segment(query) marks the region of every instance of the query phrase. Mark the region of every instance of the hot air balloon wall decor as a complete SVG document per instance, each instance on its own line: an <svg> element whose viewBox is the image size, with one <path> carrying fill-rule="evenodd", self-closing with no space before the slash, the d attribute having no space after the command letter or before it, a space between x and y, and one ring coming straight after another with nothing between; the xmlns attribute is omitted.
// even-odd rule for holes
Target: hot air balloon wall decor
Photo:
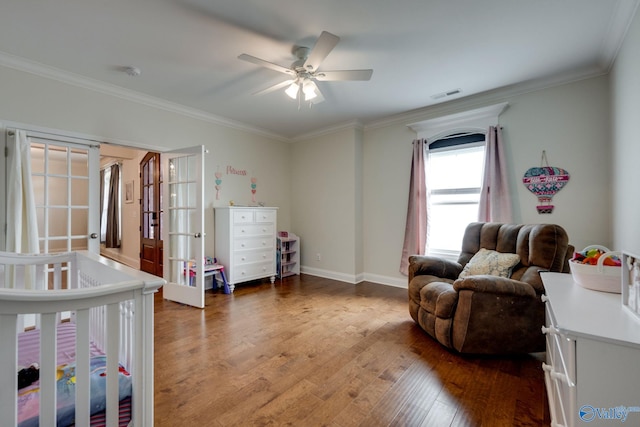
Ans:
<svg viewBox="0 0 640 427"><path fill-rule="evenodd" d="M548 166L548 161L544 149L542 153L541 167L532 167L526 171L523 178L523 182L527 189L537 196L538 200L537 210L539 214L549 214L553 212L554 206L552 203L552 197L567 184L570 178L569 172L561 168ZM547 166L542 166L543 162Z"/></svg>

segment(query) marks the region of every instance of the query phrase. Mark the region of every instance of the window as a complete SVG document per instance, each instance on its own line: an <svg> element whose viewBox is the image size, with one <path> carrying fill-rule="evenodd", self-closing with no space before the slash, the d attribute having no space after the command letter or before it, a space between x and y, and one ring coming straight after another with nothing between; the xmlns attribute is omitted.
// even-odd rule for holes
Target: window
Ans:
<svg viewBox="0 0 640 427"><path fill-rule="evenodd" d="M116 217L113 219L117 222L112 222L110 226L115 226L117 230L118 240L121 238L119 225L121 222L121 209L122 193L120 172L121 170L121 164L118 163L116 168L112 168L111 166L101 169L101 179L100 186L101 190L100 211L100 240L102 244L107 241L107 229L109 221L109 212L110 204L115 202ZM115 181L116 185L116 200L110 200L111 186ZM111 176L113 170L117 173L114 181Z"/></svg>
<svg viewBox="0 0 640 427"><path fill-rule="evenodd" d="M428 149L426 167L427 185L429 192L427 253L457 259L465 229L468 224L478 220L478 208L482 181L485 147L484 134L473 134L471 135L455 135L433 142Z"/></svg>
<svg viewBox="0 0 640 427"><path fill-rule="evenodd" d="M465 228L471 222L478 221L479 205L479 195L481 190L485 152L485 134L489 128L499 122L499 116L509 104L505 102L407 124L414 131L419 139L430 141L426 157L427 189L431 191L427 196L428 203L426 253L450 259L457 260Z"/></svg>

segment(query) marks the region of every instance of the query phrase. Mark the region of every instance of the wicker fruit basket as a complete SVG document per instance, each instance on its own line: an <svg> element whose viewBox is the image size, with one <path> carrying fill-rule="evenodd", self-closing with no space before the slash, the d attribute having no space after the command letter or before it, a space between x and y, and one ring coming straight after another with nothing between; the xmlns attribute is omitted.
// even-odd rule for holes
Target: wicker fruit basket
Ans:
<svg viewBox="0 0 640 427"><path fill-rule="evenodd" d="M605 259L613 257L621 258L621 253L617 251L610 251L607 247L596 245L591 245L581 251L585 253L591 249L597 249L601 252L596 265L584 264L574 259L569 261L570 269L575 283L582 287L593 290L614 293L621 293L622 279L622 270L621 266L612 266L604 265Z"/></svg>

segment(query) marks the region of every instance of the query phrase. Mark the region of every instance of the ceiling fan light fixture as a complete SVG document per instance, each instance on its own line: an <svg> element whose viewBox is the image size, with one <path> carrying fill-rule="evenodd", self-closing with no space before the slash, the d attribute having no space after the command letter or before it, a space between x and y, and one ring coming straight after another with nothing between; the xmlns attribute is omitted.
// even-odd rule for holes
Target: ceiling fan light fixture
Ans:
<svg viewBox="0 0 640 427"><path fill-rule="evenodd" d="M297 58L289 68L246 54L238 55L239 59L288 75L291 79L275 84L254 94L261 94L268 93L285 88L285 93L291 98L298 101L299 109L302 101L308 101L310 105L325 101L322 91L315 81L370 81L373 71L372 69L319 71L319 67L327 56L339 42L340 38L324 30L312 48L296 46L292 51Z"/></svg>
<svg viewBox="0 0 640 427"><path fill-rule="evenodd" d="M294 81L285 91L285 93L291 98L295 100L296 99L298 94L299 88L298 84L295 82Z"/></svg>
<svg viewBox="0 0 640 427"><path fill-rule="evenodd" d="M317 97L317 94L315 89L315 85L314 83L310 81L306 81L303 86L303 92L305 96L305 101L309 101Z"/></svg>

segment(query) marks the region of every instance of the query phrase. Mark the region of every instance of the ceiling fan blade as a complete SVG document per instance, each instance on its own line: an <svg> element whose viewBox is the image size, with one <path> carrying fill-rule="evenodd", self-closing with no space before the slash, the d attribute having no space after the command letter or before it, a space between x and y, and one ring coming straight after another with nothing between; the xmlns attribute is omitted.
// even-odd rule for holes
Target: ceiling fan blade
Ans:
<svg viewBox="0 0 640 427"><path fill-rule="evenodd" d="M290 75L295 75L294 71L290 69L261 59L247 54L242 54L238 56L238 60L239 59L267 68L283 73Z"/></svg>
<svg viewBox="0 0 640 427"><path fill-rule="evenodd" d="M296 81L294 80L288 80L281 82L256 92L251 95L261 95L272 92L290 85Z"/></svg>
<svg viewBox="0 0 640 427"><path fill-rule="evenodd" d="M346 70L326 71L322 71L315 74L315 79L319 81L365 81L370 80L372 75L373 71L372 69L368 69L364 70Z"/></svg>
<svg viewBox="0 0 640 427"><path fill-rule="evenodd" d="M317 70L321 63L339 42L340 38L337 36L325 31L323 31L310 52L304 64L305 69L312 71Z"/></svg>

